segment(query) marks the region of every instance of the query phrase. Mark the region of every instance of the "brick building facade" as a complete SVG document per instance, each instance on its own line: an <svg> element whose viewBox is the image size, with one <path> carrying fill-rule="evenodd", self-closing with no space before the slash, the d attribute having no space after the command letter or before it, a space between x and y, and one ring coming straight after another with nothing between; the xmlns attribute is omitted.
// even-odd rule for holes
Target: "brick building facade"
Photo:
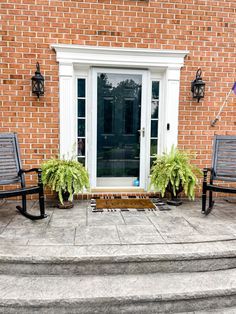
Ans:
<svg viewBox="0 0 236 314"><path fill-rule="evenodd" d="M121 87L124 76L142 86L142 98L146 90L148 95L141 100L143 107L150 107L155 95L151 95L153 86L158 82L158 100L162 112L157 125L150 115L150 110L140 114L146 117L137 127L141 129L143 123L151 124L146 128L150 134L152 122L158 129L154 136L149 134L143 145L143 155L148 168L150 146L160 152L173 142L181 148L194 150L198 155L197 163L201 167L210 165L213 134L236 134L235 98L231 97L222 114L222 118L214 128L209 125L218 111L235 80L236 58L235 33L236 25L236 2L232 0L151 0L147 1L105 0L70 0L66 1L32 0L10 1L1 1L0 7L1 17L1 91L0 132L18 132L20 141L23 163L27 166L38 166L44 160L61 153L66 153L65 137L78 138L76 152L82 161L89 157L88 165L92 169L94 180L93 187L96 187L96 169L92 168L97 159L91 159L90 152L96 148L88 141L99 134L93 134L94 120L89 116L98 97L103 97L107 103L113 102L111 94L98 96L94 99L90 94L98 91L98 78L118 81ZM192 97L190 86L198 68L202 68L202 77L206 84L205 98L198 103ZM34 74L37 60L45 79L45 95L38 99L31 91L31 78ZM130 104L136 88L127 96L125 102L127 118L135 110ZM86 108L80 115L77 110L79 102L85 103ZM75 128L64 130L62 126L67 125L74 113L74 120L70 127ZM85 130L80 134L77 128L84 118ZM131 133L129 126L125 126L126 135ZM81 143L83 152L78 153L78 147ZM101 134L109 133L109 125ZM143 182L147 177L147 168L143 175ZM87 93L80 92L79 88L85 88ZM136 58L138 62L132 62L132 55ZM167 127L173 134L169 137ZM172 88L176 89L171 98ZM123 88L130 91L130 86ZM106 186L110 182L100 184ZM101 150L106 146L102 143ZM64 117L69 113L69 118Z"/></svg>

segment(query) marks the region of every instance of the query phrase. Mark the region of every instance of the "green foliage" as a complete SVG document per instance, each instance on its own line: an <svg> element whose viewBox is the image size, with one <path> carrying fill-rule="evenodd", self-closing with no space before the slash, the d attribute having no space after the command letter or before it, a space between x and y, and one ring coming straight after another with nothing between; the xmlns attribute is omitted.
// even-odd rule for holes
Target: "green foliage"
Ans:
<svg viewBox="0 0 236 314"><path fill-rule="evenodd" d="M56 158L49 160L42 165L42 181L44 185L48 186L52 190L58 192L59 199L62 205L63 203L63 193L68 192L69 194L69 199L71 202L73 198L73 194L77 194L83 191L84 188L89 189L89 179L88 174L86 170L82 164L77 161L71 160L61 160Z"/></svg>
<svg viewBox="0 0 236 314"><path fill-rule="evenodd" d="M194 156L184 151L177 150L173 145L169 154L157 155L153 165L151 169L151 181L150 185L155 189L161 192L162 198L167 190L171 186L173 196L176 196L181 188L182 187L185 193L188 198L193 200L195 195L195 187L198 182L198 176L202 175L201 170L196 166L190 163Z"/></svg>

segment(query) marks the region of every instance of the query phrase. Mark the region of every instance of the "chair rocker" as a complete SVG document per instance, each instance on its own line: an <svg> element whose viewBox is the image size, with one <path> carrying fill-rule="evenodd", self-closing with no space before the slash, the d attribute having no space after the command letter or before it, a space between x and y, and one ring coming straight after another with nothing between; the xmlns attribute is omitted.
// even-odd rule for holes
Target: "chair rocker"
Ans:
<svg viewBox="0 0 236 314"><path fill-rule="evenodd" d="M0 198L6 198L20 196L22 197L22 206L15 206L21 214L27 218L33 220L42 219L46 217L45 211L44 198L43 185L41 180L41 176L42 170L35 168L28 170L22 169L19 151L19 146L17 137L17 133L1 133L0 136L0 185L18 184L20 183L21 187L13 190L0 190ZM40 215L34 215L27 212L27 203L26 196L31 194L38 194L39 199ZM32 172L36 172L38 176L38 186L26 187L25 180L25 174Z"/></svg>
<svg viewBox="0 0 236 314"><path fill-rule="evenodd" d="M214 205L213 196L213 192L232 193L236 194L236 188L223 186L220 186L218 182L216 185L214 181L236 182L236 136L226 136L216 135L214 138L212 164L212 168L204 168L203 171L204 176L203 180L202 195L202 214L208 215L211 211ZM207 197L208 192L209 194L209 204L206 209ZM210 173L210 178L208 184L208 173Z"/></svg>

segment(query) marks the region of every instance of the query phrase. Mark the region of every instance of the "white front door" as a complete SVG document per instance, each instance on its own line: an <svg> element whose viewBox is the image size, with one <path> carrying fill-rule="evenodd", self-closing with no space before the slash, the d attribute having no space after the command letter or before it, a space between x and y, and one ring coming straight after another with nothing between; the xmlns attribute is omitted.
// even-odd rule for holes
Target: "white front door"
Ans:
<svg viewBox="0 0 236 314"><path fill-rule="evenodd" d="M96 187L130 187L134 186L144 188L145 182L145 172L147 161L145 152L147 144L147 81L148 71L139 70L93 68L93 99L92 103L93 111L93 144L96 148L93 159L94 169L94 178L96 181Z"/></svg>

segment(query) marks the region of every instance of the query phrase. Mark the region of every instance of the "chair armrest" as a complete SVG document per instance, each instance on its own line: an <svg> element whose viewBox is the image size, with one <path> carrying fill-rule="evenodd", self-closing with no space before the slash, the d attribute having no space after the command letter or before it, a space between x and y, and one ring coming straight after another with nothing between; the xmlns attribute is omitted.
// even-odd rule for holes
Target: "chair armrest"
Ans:
<svg viewBox="0 0 236 314"><path fill-rule="evenodd" d="M204 183L207 184L208 171L209 173L210 171L210 181L211 185L213 181L212 182L213 168L204 168L203 171L203 185Z"/></svg>
<svg viewBox="0 0 236 314"><path fill-rule="evenodd" d="M203 173L211 172L212 170L212 168L203 168Z"/></svg>
<svg viewBox="0 0 236 314"><path fill-rule="evenodd" d="M24 173L36 172L38 177L38 187L39 185L42 189L43 186L42 181L42 169L40 168L33 168L28 170L22 169L20 169L19 174L20 175L22 175Z"/></svg>
<svg viewBox="0 0 236 314"><path fill-rule="evenodd" d="M29 170L24 169L20 169L19 172L19 174L26 173L34 172L41 173L42 173L42 169L38 168L33 168L31 169L27 169Z"/></svg>

